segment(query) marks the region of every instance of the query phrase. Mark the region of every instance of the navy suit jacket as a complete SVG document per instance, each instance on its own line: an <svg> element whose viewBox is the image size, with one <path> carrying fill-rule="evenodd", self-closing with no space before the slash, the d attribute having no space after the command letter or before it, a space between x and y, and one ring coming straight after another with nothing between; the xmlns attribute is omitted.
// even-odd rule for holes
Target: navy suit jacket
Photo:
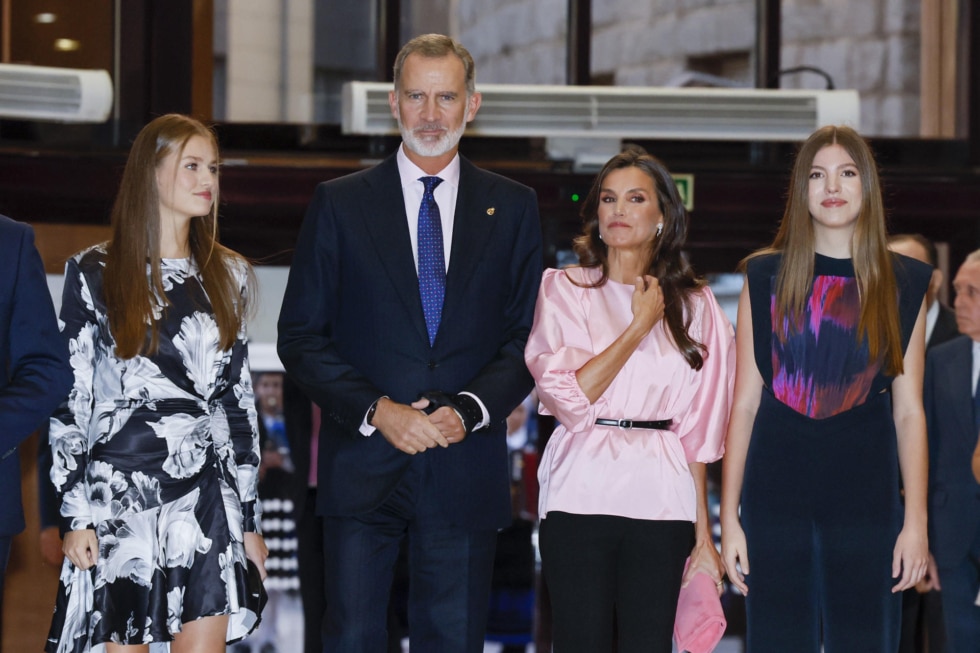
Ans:
<svg viewBox="0 0 980 653"><path fill-rule="evenodd" d="M25 525L21 499L20 465L17 447L47 419L67 394L73 378L68 362L67 347L60 334L41 259L34 245L33 232L28 226L0 215L0 537L19 533Z"/></svg>
<svg viewBox="0 0 980 653"><path fill-rule="evenodd" d="M954 311L940 303L937 320L926 346L928 350L938 345L948 341L960 335L958 328Z"/></svg>
<svg viewBox="0 0 980 653"><path fill-rule="evenodd" d="M472 392L489 411L490 424L453 445L424 452L445 517L468 528L500 528L510 523L505 417L530 391L534 383L524 364L523 350L531 325L542 268L541 232L535 193L530 188L478 168L461 156L460 177L442 321L433 347L428 342L396 157L392 155L375 167L318 185L301 229L280 314L278 352L288 373L322 409L318 478L318 513L337 516L361 514L377 507L389 496L412 460L377 433L366 437L358 431L368 409L382 395L402 403L412 403L423 391Z"/></svg>
<svg viewBox="0 0 980 653"><path fill-rule="evenodd" d="M939 568L960 564L980 529L980 486L972 475L971 460L979 436L974 424L971 390L972 382L972 340L966 336L961 336L928 350L923 393L929 440L929 509L930 547Z"/></svg>

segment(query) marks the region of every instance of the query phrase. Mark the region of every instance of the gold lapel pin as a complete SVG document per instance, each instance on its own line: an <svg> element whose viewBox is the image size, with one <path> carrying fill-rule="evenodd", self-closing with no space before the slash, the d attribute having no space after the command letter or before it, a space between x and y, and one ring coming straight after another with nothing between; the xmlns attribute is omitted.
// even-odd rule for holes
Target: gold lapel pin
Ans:
<svg viewBox="0 0 980 653"><path fill-rule="evenodd" d="M491 216L494 215L495 211L495 207L491 207L486 210L487 215Z"/></svg>

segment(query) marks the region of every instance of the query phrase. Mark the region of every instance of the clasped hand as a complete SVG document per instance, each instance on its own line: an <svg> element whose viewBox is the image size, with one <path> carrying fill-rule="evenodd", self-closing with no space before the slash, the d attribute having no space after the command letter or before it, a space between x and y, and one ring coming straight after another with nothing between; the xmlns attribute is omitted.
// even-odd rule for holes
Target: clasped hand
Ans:
<svg viewBox="0 0 980 653"><path fill-rule="evenodd" d="M462 422L456 412L448 407L440 407L430 415L426 415L424 411L429 405L429 400L422 398L409 405L398 403L388 398L381 398L378 403L372 423L389 443L405 453L413 455L435 447L447 447L451 444L460 442L467 436Z"/></svg>

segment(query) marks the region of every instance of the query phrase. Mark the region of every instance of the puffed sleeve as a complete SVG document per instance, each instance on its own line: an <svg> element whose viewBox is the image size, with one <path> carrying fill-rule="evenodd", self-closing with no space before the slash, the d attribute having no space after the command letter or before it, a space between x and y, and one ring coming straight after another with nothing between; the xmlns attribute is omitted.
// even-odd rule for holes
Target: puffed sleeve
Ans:
<svg viewBox="0 0 980 653"><path fill-rule="evenodd" d="M545 271L537 300L533 325L525 349L525 360L535 381L540 402L544 409L541 413L554 415L570 432L582 431L594 424L596 417L606 407L606 398L600 397L594 405L590 403L578 383L576 372L595 356L587 320L588 289L578 286L571 282L566 271L550 269Z"/></svg>
<svg viewBox="0 0 980 653"><path fill-rule="evenodd" d="M66 262L65 279L60 316L60 329L68 347L73 380L67 399L58 407L51 418L49 436L53 459L50 473L60 504L60 527L62 532L94 528L86 490L85 476L89 451L88 433L93 411L93 379L99 344L100 320L96 311L88 282L75 257Z"/></svg>
<svg viewBox="0 0 980 653"><path fill-rule="evenodd" d="M732 400L735 372L735 357L734 332L730 322L719 305L710 289L705 286L695 298L692 308L694 312L690 332L695 339L705 345L704 363L700 371L694 373L697 387L688 409L676 419L676 431L689 462L708 463L720 459L724 452L724 443Z"/></svg>
<svg viewBox="0 0 980 653"><path fill-rule="evenodd" d="M260 532L259 516L257 510L258 467L261 460L257 414L248 355L248 343L244 320L232 349L230 384L233 390L224 394L222 401L228 421L231 442L234 453L235 475L245 532ZM246 272L243 266L237 272L241 285L241 293L244 301L247 291Z"/></svg>

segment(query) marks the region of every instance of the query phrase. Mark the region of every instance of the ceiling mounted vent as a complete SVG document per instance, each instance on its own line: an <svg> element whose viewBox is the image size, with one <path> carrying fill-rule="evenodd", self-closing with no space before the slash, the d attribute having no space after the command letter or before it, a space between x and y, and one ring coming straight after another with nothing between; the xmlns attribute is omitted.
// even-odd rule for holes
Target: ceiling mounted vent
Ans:
<svg viewBox="0 0 980 653"><path fill-rule="evenodd" d="M80 123L98 123L107 121L112 108L113 96L112 81L105 70L88 70L9 64L0 64L0 118L9 118Z"/></svg>
<svg viewBox="0 0 980 653"><path fill-rule="evenodd" d="M802 141L818 127L828 124L846 124L857 129L859 125L859 96L854 90L825 91L711 88L621 87L482 84L477 87L483 96L481 108L466 133L477 136L570 138L735 140L746 141ZM344 85L342 127L346 134L396 134L398 129L388 107L389 83L349 82Z"/></svg>

